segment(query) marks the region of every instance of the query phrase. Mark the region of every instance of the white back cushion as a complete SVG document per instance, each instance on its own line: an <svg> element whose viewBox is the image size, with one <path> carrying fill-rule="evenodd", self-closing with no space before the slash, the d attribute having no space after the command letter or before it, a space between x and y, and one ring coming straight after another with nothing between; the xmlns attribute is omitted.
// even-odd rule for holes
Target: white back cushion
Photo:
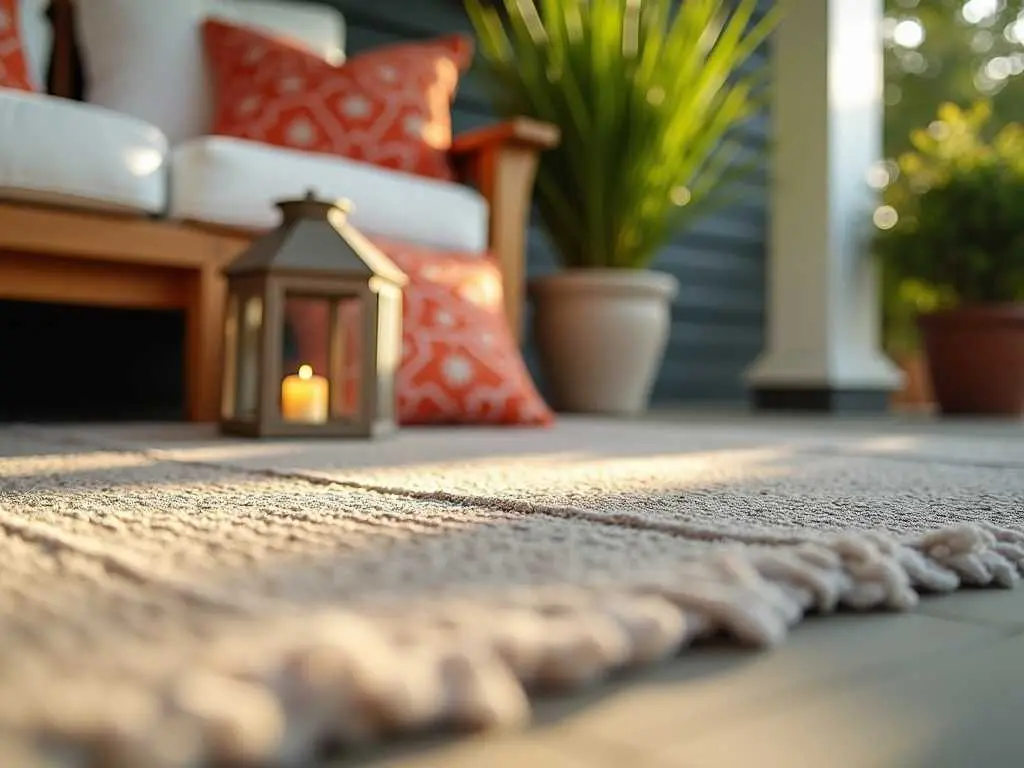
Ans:
<svg viewBox="0 0 1024 768"><path fill-rule="evenodd" d="M86 80L86 101L140 118L162 129L173 145L209 132L211 105L206 66L199 28L205 16L215 16L245 23L302 40L326 56L339 61L344 57L344 23L340 14L325 4L264 0L77 0L77 29Z"/></svg>
<svg viewBox="0 0 1024 768"><path fill-rule="evenodd" d="M20 0L18 10L20 31L30 75L35 86L41 91L45 91L47 73L52 47L52 28L46 16L49 0Z"/></svg>
<svg viewBox="0 0 1024 768"><path fill-rule="evenodd" d="M207 15L268 30L273 33L285 35L302 41L313 49L320 52L333 63L339 64L344 61L344 24L341 14L325 6L311 3L285 2L273 2L266 0L207 0Z"/></svg>

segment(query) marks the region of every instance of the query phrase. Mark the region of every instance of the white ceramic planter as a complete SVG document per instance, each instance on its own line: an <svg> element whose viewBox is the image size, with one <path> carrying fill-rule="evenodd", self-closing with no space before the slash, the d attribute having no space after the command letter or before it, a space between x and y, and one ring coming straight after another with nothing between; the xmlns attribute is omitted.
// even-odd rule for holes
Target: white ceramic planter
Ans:
<svg viewBox="0 0 1024 768"><path fill-rule="evenodd" d="M671 302L678 290L677 280L669 274L643 270L581 269L566 271L531 281L530 292L534 300L533 335L540 354L544 377L549 387L553 407L561 411L628 415L644 411L648 405L655 377L661 365L669 334Z"/></svg>

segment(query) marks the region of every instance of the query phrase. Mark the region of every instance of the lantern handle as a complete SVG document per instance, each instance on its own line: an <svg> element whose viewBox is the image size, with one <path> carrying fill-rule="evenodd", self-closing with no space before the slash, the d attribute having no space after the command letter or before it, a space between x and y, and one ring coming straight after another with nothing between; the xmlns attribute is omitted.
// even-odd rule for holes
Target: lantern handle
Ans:
<svg viewBox="0 0 1024 768"><path fill-rule="evenodd" d="M354 203L348 198L338 198L332 201L320 200L314 187L308 187L304 197L304 201L309 202L329 202L347 214L354 210Z"/></svg>
<svg viewBox="0 0 1024 768"><path fill-rule="evenodd" d="M285 221L293 220L306 217L326 217L336 210L346 217L355 209L351 200L347 198L329 199L323 199L318 196L315 188L309 187L302 198L276 201L275 205L282 213Z"/></svg>

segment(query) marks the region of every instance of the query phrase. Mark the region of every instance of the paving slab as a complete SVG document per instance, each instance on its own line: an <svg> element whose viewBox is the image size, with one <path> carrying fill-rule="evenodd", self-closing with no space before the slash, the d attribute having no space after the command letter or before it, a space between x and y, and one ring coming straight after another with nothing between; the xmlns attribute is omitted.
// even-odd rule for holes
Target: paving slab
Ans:
<svg viewBox="0 0 1024 768"><path fill-rule="evenodd" d="M731 754L726 749L734 740L731 731L772 712L799 711L803 703L856 687L865 678L885 680L927 660L979 656L1011 634L1005 627L915 614L842 615L812 619L794 630L786 644L770 651L754 651L718 644L695 648L676 661L613 681L581 694L546 700L538 705L534 725L525 733L406 749L398 754L338 764L337 768L360 765L388 768L444 768L518 766L537 768L619 767L648 768L748 765L749 753ZM786 765L791 753L783 753L778 763L753 762L757 765ZM904 767L899 762L883 764L887 768ZM850 713L843 709L833 716L840 719ZM874 763L842 763L863 768ZM841 764L819 760L814 766ZM705 751L688 752L694 743Z"/></svg>
<svg viewBox="0 0 1024 768"><path fill-rule="evenodd" d="M842 688L869 674L898 670L929 655L975 648L1007 634L1003 629L940 619L917 614L860 616L848 614L834 617L813 619L796 628L783 646L768 651L751 651L729 646L700 647L671 664L649 670L636 678L623 682L621 689L581 709L562 726L594 736L605 742L646 748L663 737L681 738L701 734L717 726L789 702L798 702L814 691ZM550 720L558 705L541 711ZM572 701L561 705L572 709Z"/></svg>
<svg viewBox="0 0 1024 768"><path fill-rule="evenodd" d="M968 622L988 624L1013 630L1024 631L1024 586L1011 590L979 590L965 589L949 595L923 601L919 609L920 613L930 616Z"/></svg>
<svg viewBox="0 0 1024 768"><path fill-rule="evenodd" d="M473 739L454 744L447 744L411 750L392 750L390 754L381 755L369 760L354 760L336 763L330 768L447 768L617 768L637 761L631 750L594 743L581 743L542 737L529 732L521 735Z"/></svg>
<svg viewBox="0 0 1024 768"><path fill-rule="evenodd" d="M748 712L700 735L663 732L659 748L645 750L647 764L658 768L756 766L763 768L932 768L1014 767L1024 764L1024 634L1009 637L987 638L973 646L948 649L884 669L868 670L838 686L822 687L796 698L780 699L756 712Z"/></svg>

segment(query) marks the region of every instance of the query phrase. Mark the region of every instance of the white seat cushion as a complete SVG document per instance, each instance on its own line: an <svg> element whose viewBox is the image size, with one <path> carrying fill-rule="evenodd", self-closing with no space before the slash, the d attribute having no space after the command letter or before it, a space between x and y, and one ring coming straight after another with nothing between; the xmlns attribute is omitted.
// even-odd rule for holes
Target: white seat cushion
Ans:
<svg viewBox="0 0 1024 768"><path fill-rule="evenodd" d="M366 233L392 237L405 241L466 252L482 252L487 248L488 203L477 191L463 185L416 176L349 159L269 146L258 142L224 137L205 137L187 142L173 149L171 161L171 217L239 227L270 228L279 222L275 200L300 197L312 188L319 196L350 199L354 203L353 224Z"/></svg>
<svg viewBox="0 0 1024 768"><path fill-rule="evenodd" d="M158 129L139 120L91 105L39 94L0 90L0 198L108 210L160 213L166 208L166 162L168 154L167 140Z"/></svg>

